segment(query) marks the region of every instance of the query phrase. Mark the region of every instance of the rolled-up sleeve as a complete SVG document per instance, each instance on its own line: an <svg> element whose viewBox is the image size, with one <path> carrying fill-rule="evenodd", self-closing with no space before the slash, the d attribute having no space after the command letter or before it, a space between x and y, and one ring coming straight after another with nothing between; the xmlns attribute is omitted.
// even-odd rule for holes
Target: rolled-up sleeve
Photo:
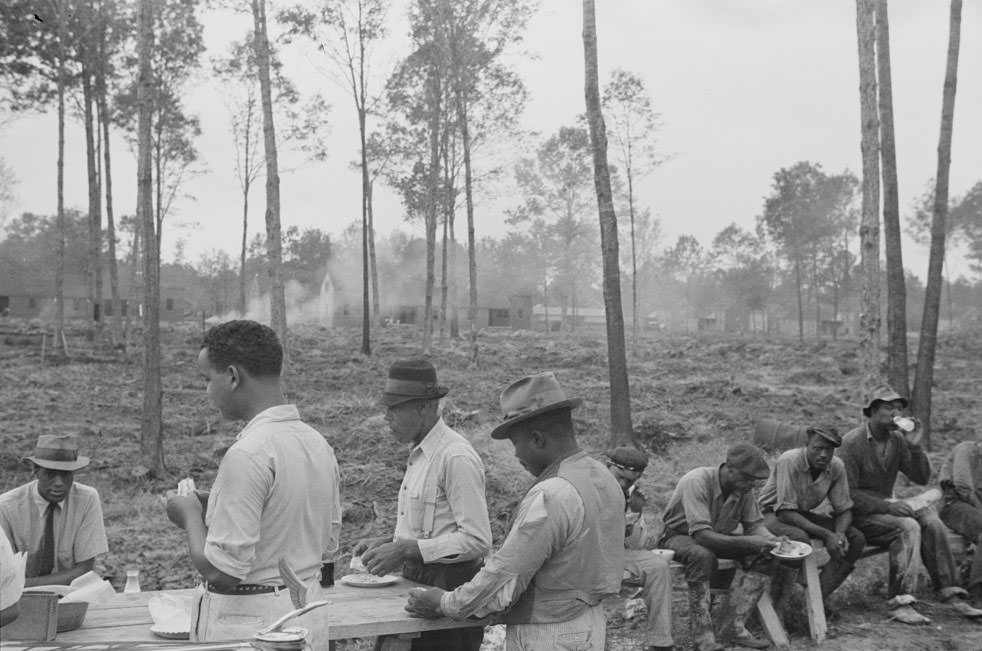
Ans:
<svg viewBox="0 0 982 651"><path fill-rule="evenodd" d="M429 539L418 539L418 545L424 563L441 562L453 563L484 557L490 549L492 540L485 491L485 475L483 465L476 454L456 454L449 457L443 467L444 476L441 483L444 487L445 497L457 526L455 530Z"/></svg>
<svg viewBox="0 0 982 651"><path fill-rule="evenodd" d="M73 555L76 564L90 560L101 554L108 552L108 545L100 499L98 493L94 488L87 496L74 544Z"/></svg>
<svg viewBox="0 0 982 651"><path fill-rule="evenodd" d="M830 468L831 480L828 495L828 500L832 507L834 515L838 515L852 509L854 505L849 488L848 478L844 463L835 456Z"/></svg>
<svg viewBox="0 0 982 651"><path fill-rule="evenodd" d="M208 531L203 554L215 568L231 576L241 579L248 574L254 562L256 546L260 539L262 510L273 481L272 470L260 464L252 457L232 447L224 457L210 497L207 511L208 519Z"/></svg>
<svg viewBox="0 0 982 651"><path fill-rule="evenodd" d="M773 510L777 512L784 510L800 510L798 489L796 485L793 469L795 458L788 456L782 456L777 460L774 470L776 489L776 502Z"/></svg>
<svg viewBox="0 0 982 651"><path fill-rule="evenodd" d="M685 515L689 536L698 531L712 528L713 524L711 509L711 502L712 498L704 482L700 481L698 477L692 476L684 476L677 486Z"/></svg>
<svg viewBox="0 0 982 651"><path fill-rule="evenodd" d="M506 610L525 591L535 574L547 559L566 544L571 530L582 525L584 514L582 500L571 485L560 479L550 479L534 487L521 503L515 522L499 551L492 555L485 565L471 581L441 596L441 608L448 617L455 619L465 619L469 617L483 617Z"/></svg>

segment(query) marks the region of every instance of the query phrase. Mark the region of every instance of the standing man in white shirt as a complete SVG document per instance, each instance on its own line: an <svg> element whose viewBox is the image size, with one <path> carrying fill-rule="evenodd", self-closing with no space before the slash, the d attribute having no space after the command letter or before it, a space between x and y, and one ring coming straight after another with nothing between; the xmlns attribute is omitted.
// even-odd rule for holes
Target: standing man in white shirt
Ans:
<svg viewBox="0 0 982 651"><path fill-rule="evenodd" d="M450 390L438 383L436 369L425 359L398 360L390 367L381 402L386 408L386 420L391 434L397 441L412 446L398 497L398 513L394 535L360 541L353 552L361 555L365 568L377 576L398 570L407 578L425 584L451 590L471 579L480 568L484 557L490 550L492 541L485 492L485 474L482 460L468 440L445 424L440 414L440 400ZM412 651L478 651L483 639L483 626L462 629L424 632L412 642Z"/></svg>
<svg viewBox="0 0 982 651"><path fill-rule="evenodd" d="M301 421L297 408L284 398L281 381L283 350L274 330L255 321L237 320L218 325L206 332L197 365L207 384L207 394L226 420L241 420L247 423L222 459L211 492L181 497L172 491L167 500L167 516L186 532L189 554L205 585L192 610L191 641L246 639L295 607L279 573L279 559L284 558L307 588L308 601L315 601L320 595L319 576L323 562L334 560L338 545L341 515L338 465L333 450L323 435ZM327 649L327 617L316 609L292 622L308 630L307 642L315 649Z"/></svg>

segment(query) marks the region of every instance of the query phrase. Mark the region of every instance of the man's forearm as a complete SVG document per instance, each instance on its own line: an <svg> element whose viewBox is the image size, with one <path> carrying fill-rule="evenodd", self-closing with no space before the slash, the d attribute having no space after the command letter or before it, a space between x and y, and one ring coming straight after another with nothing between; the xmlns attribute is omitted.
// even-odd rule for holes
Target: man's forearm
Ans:
<svg viewBox="0 0 982 651"><path fill-rule="evenodd" d="M77 564L71 568L50 574L27 578L25 580L25 587L32 587L42 585L68 585L74 580L89 571L94 567L94 558Z"/></svg>
<svg viewBox="0 0 982 651"><path fill-rule="evenodd" d="M851 525L852 521L852 513L851 509L841 513L836 516L834 525L836 533L844 535L845 533Z"/></svg>
<svg viewBox="0 0 982 651"><path fill-rule="evenodd" d="M779 521L785 524L799 528L811 537L814 538L824 539L830 532L826 529L814 523L797 511L784 509L777 512L777 517Z"/></svg>
<svg viewBox="0 0 982 651"><path fill-rule="evenodd" d="M185 529L189 555L194 566L202 576L205 581L222 588L230 588L240 583L241 579L227 574L216 568L206 557L204 551L207 534L207 529L202 521L193 520L188 522Z"/></svg>
<svg viewBox="0 0 982 651"><path fill-rule="evenodd" d="M698 531L693 535L693 539L700 545L705 547L718 556L731 556L752 555L759 551L758 547L745 539L745 536L723 534L706 529Z"/></svg>

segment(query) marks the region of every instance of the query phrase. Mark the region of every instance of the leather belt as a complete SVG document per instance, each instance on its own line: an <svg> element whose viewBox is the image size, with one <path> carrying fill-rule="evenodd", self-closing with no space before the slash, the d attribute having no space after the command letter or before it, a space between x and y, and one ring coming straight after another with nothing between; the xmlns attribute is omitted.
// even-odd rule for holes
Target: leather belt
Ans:
<svg viewBox="0 0 982 651"><path fill-rule="evenodd" d="M253 595L275 593L286 588L282 586L251 584L238 584L231 588L221 588L209 583L206 586L206 591L218 594L236 596Z"/></svg>

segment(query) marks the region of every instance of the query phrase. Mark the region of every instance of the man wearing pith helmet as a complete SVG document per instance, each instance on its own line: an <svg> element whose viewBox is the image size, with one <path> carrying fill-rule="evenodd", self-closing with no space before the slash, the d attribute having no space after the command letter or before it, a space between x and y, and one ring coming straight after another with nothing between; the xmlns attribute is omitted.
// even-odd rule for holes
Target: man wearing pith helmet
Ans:
<svg viewBox="0 0 982 651"><path fill-rule="evenodd" d="M895 618L903 621L909 611L918 578L917 553L926 568L940 599L950 604L955 611L969 618L982 617L982 610L973 608L965 598L968 592L959 585L960 578L947 537L948 531L932 506L916 511L905 502L893 499L893 491L899 471L916 484L925 485L931 478L931 463L920 444L924 431L917 419L910 419L913 426L909 432L901 428L900 419L909 402L888 385L882 384L872 388L862 409L866 422L845 434L839 454L844 462L853 503L853 525L863 533L869 545L888 546L890 551L888 595L899 608Z"/></svg>
<svg viewBox="0 0 982 651"><path fill-rule="evenodd" d="M668 559L648 549L648 535L643 510L647 500L638 487L638 483L648 464L648 456L639 449L629 446L620 446L606 453L608 467L622 489L625 499L625 563L623 580L625 584L641 586L647 610L647 620L644 632L644 651L667 651L673 648L671 596L671 571Z"/></svg>
<svg viewBox="0 0 982 651"><path fill-rule="evenodd" d="M89 464L89 457L80 455L76 436L71 434L44 434L39 436L33 455L23 458L32 468L34 480L0 495L0 526L9 538L14 552L28 552L25 585L65 585L94 568L95 558L108 551L100 499L96 489L74 481L75 473Z"/></svg>
<svg viewBox="0 0 982 651"><path fill-rule="evenodd" d="M488 559L482 570L470 581L452 591L419 588L411 590L407 610L424 617L447 616L456 619L493 616L500 623L506 624L506 651L573 648L583 651L603 651L605 643L606 621L601 599L619 591L623 567L624 501L621 489L604 465L588 456L575 441L571 412L582 401L568 398L551 372L524 377L508 386L501 394L500 405L505 419L490 433L493 439L510 439L520 464L537 479L520 502L512 527L500 549Z"/></svg>
<svg viewBox="0 0 982 651"><path fill-rule="evenodd" d="M386 409L385 418L391 437L411 448L398 498L398 512L394 534L360 541L355 545L354 554L361 554L366 570L377 575L400 571L406 578L444 589L455 588L473 577L491 546L491 534L485 492L485 476L483 462L468 440L448 426L441 417L440 401L450 390L438 382L436 369L428 360L416 358L396 361L390 368L380 402ZM411 643L414 651L452 649L466 651L479 649L483 638L483 626L462 629L424 632Z"/></svg>

